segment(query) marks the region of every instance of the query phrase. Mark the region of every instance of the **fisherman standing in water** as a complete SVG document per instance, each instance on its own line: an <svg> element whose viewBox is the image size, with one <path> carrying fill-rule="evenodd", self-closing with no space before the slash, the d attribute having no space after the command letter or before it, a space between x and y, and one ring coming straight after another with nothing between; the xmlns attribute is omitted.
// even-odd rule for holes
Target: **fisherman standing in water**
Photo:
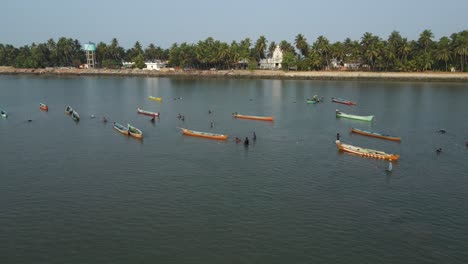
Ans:
<svg viewBox="0 0 468 264"><path fill-rule="evenodd" d="M249 145L249 140L247 136L244 141L244 145L247 146Z"/></svg>

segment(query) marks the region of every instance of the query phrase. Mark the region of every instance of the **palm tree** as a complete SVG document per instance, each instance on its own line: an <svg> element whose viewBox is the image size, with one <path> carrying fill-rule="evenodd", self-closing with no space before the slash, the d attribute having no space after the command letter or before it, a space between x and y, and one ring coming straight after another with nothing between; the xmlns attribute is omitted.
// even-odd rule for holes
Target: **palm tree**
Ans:
<svg viewBox="0 0 468 264"><path fill-rule="evenodd" d="M300 52L303 57L307 57L309 49L309 46L306 39L302 34L298 34L295 39L295 46Z"/></svg>
<svg viewBox="0 0 468 264"><path fill-rule="evenodd" d="M268 48L268 57L273 57L273 54L276 48L277 44L273 41L274 42L271 42Z"/></svg>
<svg viewBox="0 0 468 264"><path fill-rule="evenodd" d="M262 34L256 42L254 49L254 55L258 63L261 59L265 59L265 51L267 46L267 42L268 42L264 36Z"/></svg>
<svg viewBox="0 0 468 264"><path fill-rule="evenodd" d="M419 40L418 38L418 42L423 48L424 46L424 53L427 53L427 49L432 42L432 38L434 37L432 32L430 31L432 30L425 29L420 35Z"/></svg>
<svg viewBox="0 0 468 264"><path fill-rule="evenodd" d="M448 63L447 63L451 58L450 45L450 41L448 37L442 37L439 41L435 54L436 59L440 61L444 61L445 63L445 70L448 71Z"/></svg>
<svg viewBox="0 0 468 264"><path fill-rule="evenodd" d="M319 54L322 60L322 65L326 64L327 66L327 70L329 67L329 61L328 57L330 52L330 46L329 42L327 38L323 36L319 36L313 45L313 49Z"/></svg>

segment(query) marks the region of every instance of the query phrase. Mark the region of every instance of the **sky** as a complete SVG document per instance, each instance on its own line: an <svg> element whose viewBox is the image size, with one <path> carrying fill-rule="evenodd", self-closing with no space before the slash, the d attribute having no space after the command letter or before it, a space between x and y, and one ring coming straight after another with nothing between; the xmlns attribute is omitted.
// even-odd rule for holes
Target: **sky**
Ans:
<svg viewBox="0 0 468 264"><path fill-rule="evenodd" d="M410 40L417 40L422 30L429 29L433 32L435 39L468 29L468 0L386 0L336 0L332 1L300 0L281 1L247 0L228 1L220 0L197 0L193 1L171 0L97 0L93 1L61 0L0 0L0 43L19 46L45 42L52 37L56 42L59 37L77 39L82 43L103 41L108 44L115 37L124 48L131 48L137 40L145 47L152 43L163 48L167 48L174 43L195 43L209 37L229 43L249 37L254 43L262 34L270 42L274 41L278 43L283 40L293 43L296 35L303 34L311 45L321 34L332 42L342 41L348 37L358 41L366 31L385 39L394 29Z"/></svg>

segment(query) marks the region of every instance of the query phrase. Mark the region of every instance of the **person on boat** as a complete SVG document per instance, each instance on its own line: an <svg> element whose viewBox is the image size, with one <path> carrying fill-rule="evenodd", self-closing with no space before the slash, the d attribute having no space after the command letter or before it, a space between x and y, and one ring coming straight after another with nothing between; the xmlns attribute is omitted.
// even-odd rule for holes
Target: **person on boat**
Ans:
<svg viewBox="0 0 468 264"><path fill-rule="evenodd" d="M237 143L237 144L241 142L241 139L237 137L235 139L235 143Z"/></svg>
<svg viewBox="0 0 468 264"><path fill-rule="evenodd" d="M255 142L257 137L256 136L255 130L253 133L253 139Z"/></svg>
<svg viewBox="0 0 468 264"><path fill-rule="evenodd" d="M318 102L319 100L318 101L318 96L316 95L314 95L312 99L314 101Z"/></svg>
<svg viewBox="0 0 468 264"><path fill-rule="evenodd" d="M341 113L337 108L336 110L336 114L340 114Z"/></svg>
<svg viewBox="0 0 468 264"><path fill-rule="evenodd" d="M247 145L245 146L249 145L249 140L247 136L244 141L244 145Z"/></svg>
<svg viewBox="0 0 468 264"><path fill-rule="evenodd" d="M336 140L339 141L340 139L340 133L337 133L336 136Z"/></svg>
<svg viewBox="0 0 468 264"><path fill-rule="evenodd" d="M445 129L441 129L437 131L441 133L443 134L447 132L446 131Z"/></svg>
<svg viewBox="0 0 468 264"><path fill-rule="evenodd" d="M155 116L153 116L150 121L153 122L155 122Z"/></svg>

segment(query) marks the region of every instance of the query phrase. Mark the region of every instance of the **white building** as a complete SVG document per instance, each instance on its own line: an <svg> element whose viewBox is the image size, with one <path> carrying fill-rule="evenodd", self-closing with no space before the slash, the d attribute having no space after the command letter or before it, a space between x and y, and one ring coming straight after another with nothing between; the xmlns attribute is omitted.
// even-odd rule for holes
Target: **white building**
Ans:
<svg viewBox="0 0 468 264"><path fill-rule="evenodd" d="M163 62L159 60L157 60L153 62L145 62L146 66L145 70L158 70L158 72L161 68L165 68L166 66L167 65Z"/></svg>
<svg viewBox="0 0 468 264"><path fill-rule="evenodd" d="M269 69L273 70L276 69L281 69L281 65L283 58L283 53L279 46L280 45L277 45L273 53L271 58L263 59L260 60L259 67L261 69Z"/></svg>

